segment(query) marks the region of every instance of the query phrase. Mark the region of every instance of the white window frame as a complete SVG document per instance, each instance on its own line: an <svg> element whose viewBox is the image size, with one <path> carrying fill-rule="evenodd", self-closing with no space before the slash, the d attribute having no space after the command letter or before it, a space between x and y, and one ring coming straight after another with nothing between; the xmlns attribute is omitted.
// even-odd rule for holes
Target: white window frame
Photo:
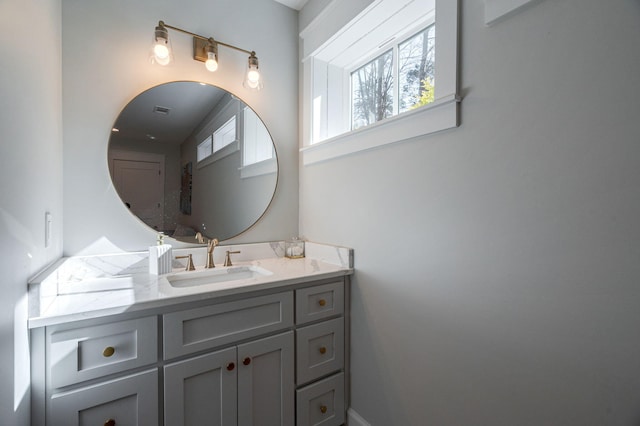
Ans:
<svg viewBox="0 0 640 426"><path fill-rule="evenodd" d="M300 34L303 43L302 62L303 86L302 100L303 110L302 114L303 132L301 153L303 164L307 165L409 139L456 127L459 123L458 66L458 0L435 0L436 32L436 40L435 101L429 105L391 117L356 130L349 131L319 142L312 144L314 58L329 49L337 49L340 44L341 34L358 25L365 25L389 1L407 4L417 0L375 0L362 11L347 10L356 6L350 2L331 2Z"/></svg>

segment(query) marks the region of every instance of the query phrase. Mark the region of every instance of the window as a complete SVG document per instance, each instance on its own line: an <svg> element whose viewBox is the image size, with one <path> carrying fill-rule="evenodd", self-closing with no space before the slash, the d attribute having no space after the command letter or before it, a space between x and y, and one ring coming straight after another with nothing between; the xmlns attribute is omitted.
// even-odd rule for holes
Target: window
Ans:
<svg viewBox="0 0 640 426"><path fill-rule="evenodd" d="M277 163L274 148L271 137L264 124L254 111L250 107L245 107L243 111L243 129L242 158L241 177L246 178L258 176L277 172Z"/></svg>
<svg viewBox="0 0 640 426"><path fill-rule="evenodd" d="M351 130L357 129L384 119L431 103L434 99L435 39L435 25L433 24L401 43L395 44L393 48L380 55L351 73Z"/></svg>
<svg viewBox="0 0 640 426"><path fill-rule="evenodd" d="M331 2L301 31L302 49L303 100L302 105L303 165L452 128L458 125L458 104L460 100L457 94L458 64L458 2L447 0L378 0L365 6L356 2Z"/></svg>
<svg viewBox="0 0 640 426"><path fill-rule="evenodd" d="M244 114L243 166L254 164L273 158L273 148L271 138L266 128L260 119L251 108L245 106Z"/></svg>
<svg viewBox="0 0 640 426"><path fill-rule="evenodd" d="M215 153L219 151L237 140L236 125L236 117L235 115L213 133L213 152Z"/></svg>
<svg viewBox="0 0 640 426"><path fill-rule="evenodd" d="M200 138L206 132L210 132L215 125L225 119L228 120L221 125L212 133L205 137L203 141L198 144L196 153L197 161L197 167L200 168L207 166L238 151L239 147L237 127L236 113L227 119L228 115L216 116L212 118L211 123L207 125L200 135Z"/></svg>
<svg viewBox="0 0 640 426"><path fill-rule="evenodd" d="M204 141L200 142L197 146L197 161L199 162L203 160L212 155L212 135L209 135Z"/></svg>
<svg viewBox="0 0 640 426"><path fill-rule="evenodd" d="M393 114L393 51L390 50L379 56L367 64L355 71L351 75L351 93L352 129L357 129L389 117Z"/></svg>
<svg viewBox="0 0 640 426"><path fill-rule="evenodd" d="M434 75L435 67L435 25L431 25L410 38L398 46L398 109L400 113L426 105L434 101L435 79Z"/></svg>

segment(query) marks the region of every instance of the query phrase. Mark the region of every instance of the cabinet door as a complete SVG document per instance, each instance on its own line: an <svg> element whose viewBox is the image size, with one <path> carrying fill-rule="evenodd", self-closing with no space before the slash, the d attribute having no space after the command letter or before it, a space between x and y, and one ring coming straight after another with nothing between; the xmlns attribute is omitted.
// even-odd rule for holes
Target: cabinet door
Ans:
<svg viewBox="0 0 640 426"><path fill-rule="evenodd" d="M204 425L235 426L237 421L236 416L236 409L237 381L236 348L230 348L224 350L192 358L164 366L165 426L199 426Z"/></svg>
<svg viewBox="0 0 640 426"><path fill-rule="evenodd" d="M294 372L294 342L293 331L262 339L238 346L238 426L245 426L294 426L294 401L295 395Z"/></svg>
<svg viewBox="0 0 640 426"><path fill-rule="evenodd" d="M51 414L47 424L70 426L158 426L158 377L157 370L153 370L137 374L68 392L53 395L51 399Z"/></svg>

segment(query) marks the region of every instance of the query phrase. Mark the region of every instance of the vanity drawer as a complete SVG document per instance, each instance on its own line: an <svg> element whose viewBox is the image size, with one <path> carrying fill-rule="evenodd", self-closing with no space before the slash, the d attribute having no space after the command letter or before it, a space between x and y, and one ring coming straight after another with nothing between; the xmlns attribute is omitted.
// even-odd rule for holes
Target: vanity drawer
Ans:
<svg viewBox="0 0 640 426"><path fill-rule="evenodd" d="M54 327L47 328L47 337L50 347L47 360L50 371L52 387L57 388L114 373L143 366L157 361L157 316L118 322L95 326L80 327L71 329Z"/></svg>
<svg viewBox="0 0 640 426"><path fill-rule="evenodd" d="M301 328L296 331L296 338L297 359L296 363L298 384L303 384L336 371L342 369L344 365L344 318L338 318Z"/></svg>
<svg viewBox="0 0 640 426"><path fill-rule="evenodd" d="M305 288L296 291L296 324L302 324L337 315L342 315L344 311L344 286L343 282L337 282L323 285Z"/></svg>
<svg viewBox="0 0 640 426"><path fill-rule="evenodd" d="M155 369L63 393L56 394L51 397L51 410L48 424L54 425L75 426L120 425L158 426L158 373Z"/></svg>
<svg viewBox="0 0 640 426"><path fill-rule="evenodd" d="M298 425L313 426L319 425L326 426L338 426L344 424L345 420L344 375L344 373L340 373L298 390L296 393L296 405L297 409L296 420Z"/></svg>
<svg viewBox="0 0 640 426"><path fill-rule="evenodd" d="M244 339L287 328L293 326L293 292L285 292L271 295L252 298L167 314L163 315L164 333L164 358L168 359L217 347Z"/></svg>

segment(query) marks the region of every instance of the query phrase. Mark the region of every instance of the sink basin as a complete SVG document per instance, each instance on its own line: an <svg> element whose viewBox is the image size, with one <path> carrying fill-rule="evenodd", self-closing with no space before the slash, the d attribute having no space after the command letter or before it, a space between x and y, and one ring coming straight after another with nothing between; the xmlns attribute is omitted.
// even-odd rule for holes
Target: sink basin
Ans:
<svg viewBox="0 0 640 426"><path fill-rule="evenodd" d="M167 275L166 277L171 286L180 288L197 286L248 279L272 275L272 272L256 266L238 266L218 269L209 269L198 271L187 271Z"/></svg>

